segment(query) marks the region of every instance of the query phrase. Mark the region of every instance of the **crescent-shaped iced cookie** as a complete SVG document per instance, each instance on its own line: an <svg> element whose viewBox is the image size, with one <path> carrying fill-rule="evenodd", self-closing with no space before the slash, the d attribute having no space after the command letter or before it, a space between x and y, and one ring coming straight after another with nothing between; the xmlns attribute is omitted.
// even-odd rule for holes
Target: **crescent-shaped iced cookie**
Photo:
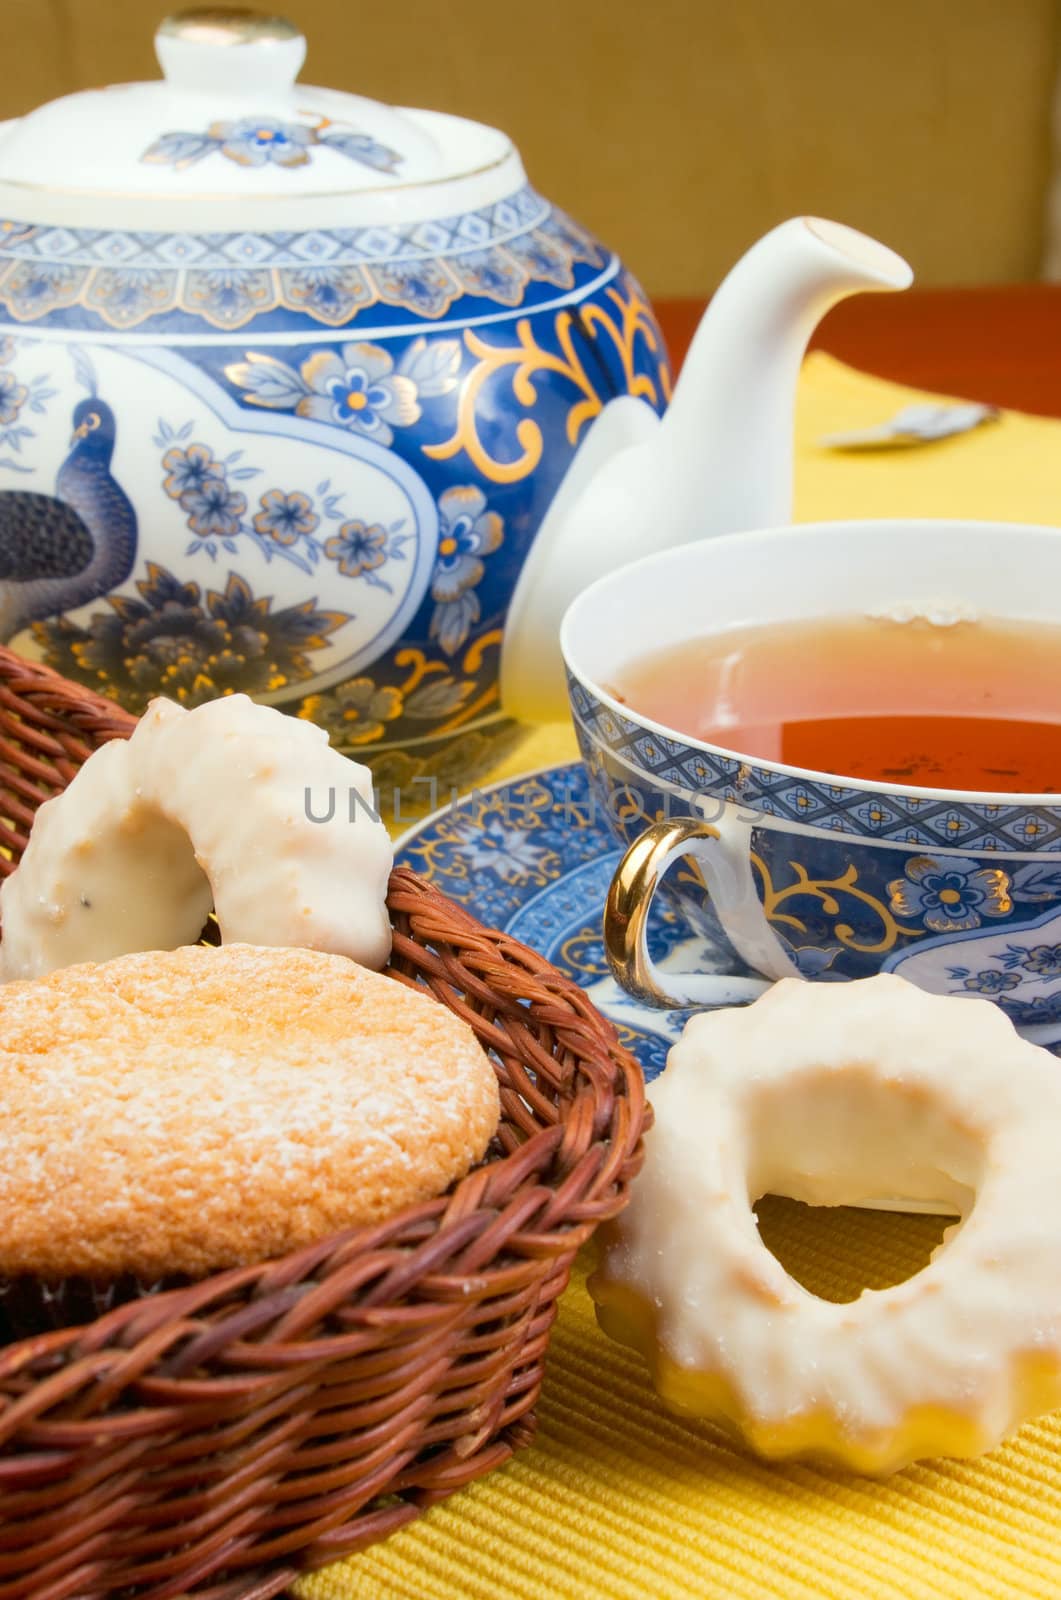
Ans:
<svg viewBox="0 0 1061 1600"><path fill-rule="evenodd" d="M888 1472L922 1456L971 1456L993 1447L1025 1419L1061 1405L1061 1062L1020 1038L1002 1011L984 1000L931 996L894 976L829 986L784 980L748 1008L704 1013L690 1020L661 1077L648 1089L656 1117L628 1208L602 1231L602 1262L590 1285L603 1329L646 1355L662 1398L677 1408L721 1421L765 1457L815 1456L870 1473ZM927 1202L960 1216L927 1266L905 1282L840 1305L820 1299L793 1280L760 1239L752 1203L768 1191L819 1205L856 1204L892 1196Z"/></svg>
<svg viewBox="0 0 1061 1600"><path fill-rule="evenodd" d="M374 969L386 962L391 938L385 896L393 853L384 824L373 812L369 770L330 748L324 730L236 694L187 711L168 701L153 701L128 741L114 741L94 753L63 792L39 808L21 864L0 889L0 976L5 981L40 976L61 967L149 949L169 949L196 941L212 904L225 943L301 947L349 956Z"/></svg>

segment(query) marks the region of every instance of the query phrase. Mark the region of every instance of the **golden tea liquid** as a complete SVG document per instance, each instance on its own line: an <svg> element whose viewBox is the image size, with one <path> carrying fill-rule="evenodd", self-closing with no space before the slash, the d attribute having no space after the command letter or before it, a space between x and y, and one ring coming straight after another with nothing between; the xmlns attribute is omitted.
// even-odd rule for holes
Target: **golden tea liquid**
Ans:
<svg viewBox="0 0 1061 1600"><path fill-rule="evenodd" d="M754 758L872 781L985 791L1061 792L1061 625L984 619L943 624L920 618L907 621L860 616L734 628L648 654L631 662L608 687L631 708L683 733Z"/></svg>

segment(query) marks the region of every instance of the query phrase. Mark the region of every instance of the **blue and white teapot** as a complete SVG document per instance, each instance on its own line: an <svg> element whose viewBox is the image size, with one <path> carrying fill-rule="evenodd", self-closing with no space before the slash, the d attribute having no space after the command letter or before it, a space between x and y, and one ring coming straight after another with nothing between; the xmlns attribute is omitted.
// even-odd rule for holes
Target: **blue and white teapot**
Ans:
<svg viewBox="0 0 1061 1600"><path fill-rule="evenodd" d="M158 692L190 705L238 689L313 719L393 781L476 764L511 715L563 708L556 628L560 610L583 583L626 557L706 531L706 502L732 528L721 481L749 483L744 525L775 509L760 465L767 431L779 439L769 465L784 504L792 386L806 334L825 306L853 288L888 282L881 255L860 255L847 231L790 223L759 245L729 283L729 311L700 330L670 425L658 424L670 395L665 350L645 295L617 258L529 187L517 152L501 132L445 114L401 109L296 82L306 42L289 23L216 9L169 18L156 35L163 81L76 93L0 129L0 638L138 711ZM676 454L696 464L677 503ZM622 473L633 460L640 489L634 499ZM772 296L793 331L783 340ZM607 509L618 498L626 533Z"/></svg>

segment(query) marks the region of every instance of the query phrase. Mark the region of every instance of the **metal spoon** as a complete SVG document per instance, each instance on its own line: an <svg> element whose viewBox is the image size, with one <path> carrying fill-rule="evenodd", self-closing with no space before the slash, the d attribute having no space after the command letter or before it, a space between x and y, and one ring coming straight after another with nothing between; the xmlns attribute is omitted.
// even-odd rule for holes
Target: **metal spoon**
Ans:
<svg viewBox="0 0 1061 1600"><path fill-rule="evenodd" d="M817 442L821 447L842 450L854 450L905 447L932 442L971 430L1000 416L999 408L972 402L946 405L923 402L908 405L887 421L865 428L829 434L819 438Z"/></svg>

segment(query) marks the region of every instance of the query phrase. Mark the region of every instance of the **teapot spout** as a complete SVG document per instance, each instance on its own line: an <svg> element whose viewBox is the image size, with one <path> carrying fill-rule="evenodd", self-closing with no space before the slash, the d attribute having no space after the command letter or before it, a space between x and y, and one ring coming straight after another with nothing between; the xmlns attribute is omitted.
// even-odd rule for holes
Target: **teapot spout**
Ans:
<svg viewBox="0 0 1061 1600"><path fill-rule="evenodd" d="M558 642L560 620L572 599L594 579L631 560L697 539L792 521L793 421L796 387L807 343L817 322L835 303L857 291L904 289L913 273L901 256L852 228L819 218L790 219L767 234L742 258L717 290L693 339L669 407L661 421L644 402L623 396L608 403L590 427L547 512L522 571L507 619L501 666L501 698L506 713L534 721L566 715L563 665Z"/></svg>
<svg viewBox="0 0 1061 1600"><path fill-rule="evenodd" d="M820 218L806 217L787 220L758 241L730 273L715 294L694 337L658 435L659 465L671 487L667 521L668 543L783 524L792 520L793 422L797 382L807 344L818 322L836 303L856 292L906 289L913 280L912 268L896 253L852 228Z"/></svg>

